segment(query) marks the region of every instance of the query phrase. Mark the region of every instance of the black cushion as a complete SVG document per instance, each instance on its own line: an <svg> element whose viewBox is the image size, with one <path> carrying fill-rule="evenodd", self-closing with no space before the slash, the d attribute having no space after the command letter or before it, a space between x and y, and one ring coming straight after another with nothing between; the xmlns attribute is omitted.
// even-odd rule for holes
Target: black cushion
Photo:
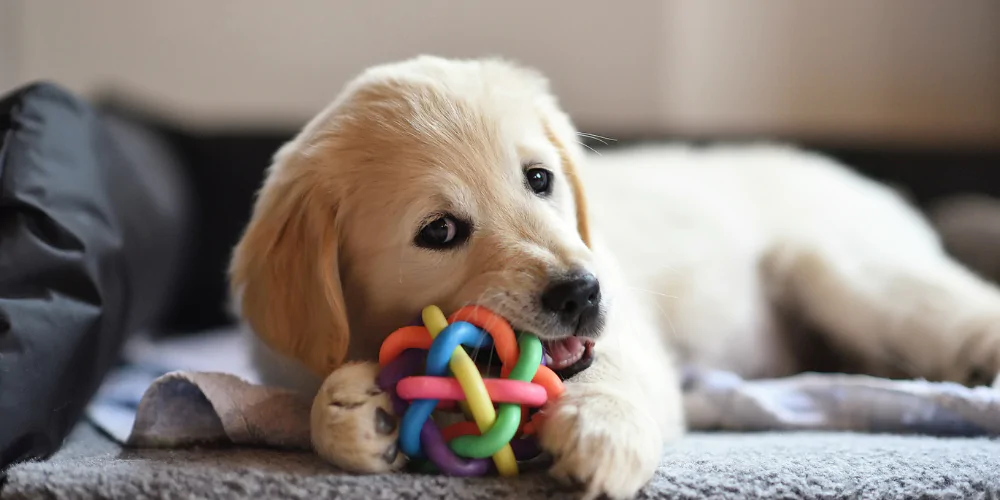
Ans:
<svg viewBox="0 0 1000 500"><path fill-rule="evenodd" d="M39 83L20 88L0 99L0 472L13 462L48 456L57 449L116 360L126 335L153 324L169 301L183 260L188 221L185 186L169 153L153 137L129 123L101 115L86 103L53 84Z"/></svg>

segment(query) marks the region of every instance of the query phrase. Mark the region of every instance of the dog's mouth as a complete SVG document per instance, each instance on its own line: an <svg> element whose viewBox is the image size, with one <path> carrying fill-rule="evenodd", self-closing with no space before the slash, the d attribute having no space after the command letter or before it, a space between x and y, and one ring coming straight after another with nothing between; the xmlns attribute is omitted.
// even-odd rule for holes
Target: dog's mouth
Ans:
<svg viewBox="0 0 1000 500"><path fill-rule="evenodd" d="M570 378L586 369L592 364L594 359L593 348L593 340L572 336L561 339L543 341L544 351L544 362L550 368L563 380Z"/></svg>
<svg viewBox="0 0 1000 500"><path fill-rule="evenodd" d="M590 367L595 358L593 350L594 341L577 337L568 337L556 340L543 340L543 364L551 369L562 380L566 380L576 375ZM495 377L499 377L501 368L494 349L492 347L485 349L471 349L470 354L484 374Z"/></svg>

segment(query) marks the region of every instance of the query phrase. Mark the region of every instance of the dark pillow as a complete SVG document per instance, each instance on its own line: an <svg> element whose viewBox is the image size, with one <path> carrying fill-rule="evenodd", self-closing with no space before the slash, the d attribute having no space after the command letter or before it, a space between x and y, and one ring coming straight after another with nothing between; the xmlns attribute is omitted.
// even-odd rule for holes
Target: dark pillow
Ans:
<svg viewBox="0 0 1000 500"><path fill-rule="evenodd" d="M134 98L124 91L117 90L100 97L95 101L103 111L124 117L155 133L176 153L191 191L191 205L196 212L191 228L192 254L197 256L185 270L180 288L158 335L181 335L232 324L235 319L229 308L227 269L233 249L248 224L254 200L275 151L297 132L293 129L257 127L215 128L208 130L188 127L160 114L143 99Z"/></svg>
<svg viewBox="0 0 1000 500"><path fill-rule="evenodd" d="M126 335L152 324L168 302L183 259L187 221L185 187L168 152L158 145L154 137L126 122L100 115L89 105L53 84L42 83L26 86L0 98L0 472L13 462L47 456L57 450L115 360Z"/></svg>

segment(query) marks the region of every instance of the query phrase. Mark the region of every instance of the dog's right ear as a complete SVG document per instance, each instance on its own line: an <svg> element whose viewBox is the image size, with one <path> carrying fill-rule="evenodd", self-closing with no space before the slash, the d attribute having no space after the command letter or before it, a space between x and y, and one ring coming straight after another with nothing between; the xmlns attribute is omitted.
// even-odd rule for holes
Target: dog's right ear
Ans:
<svg viewBox="0 0 1000 500"><path fill-rule="evenodd" d="M343 362L349 342L349 329L339 271L338 252L338 199L295 144L289 144L279 151L256 201L248 227L235 248L229 271L231 292L239 300L241 316L266 345L280 353L298 360L317 376L325 377Z"/></svg>

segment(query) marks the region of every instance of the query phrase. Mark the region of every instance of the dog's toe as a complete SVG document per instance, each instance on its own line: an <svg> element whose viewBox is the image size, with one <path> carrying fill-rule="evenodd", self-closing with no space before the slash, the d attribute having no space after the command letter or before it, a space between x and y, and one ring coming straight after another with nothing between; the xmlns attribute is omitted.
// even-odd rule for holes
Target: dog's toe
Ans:
<svg viewBox="0 0 1000 500"><path fill-rule="evenodd" d="M657 435L656 423L635 405L615 395L613 390L597 386L580 385L567 385L567 390L550 411L540 431L541 444L553 457L554 463L549 473L562 483L584 489L584 498L633 498L652 476L659 461L663 443Z"/></svg>
<svg viewBox="0 0 1000 500"><path fill-rule="evenodd" d="M375 422L376 420L375 428L378 433L384 435L393 434L397 427L397 418L381 407L375 409Z"/></svg>

